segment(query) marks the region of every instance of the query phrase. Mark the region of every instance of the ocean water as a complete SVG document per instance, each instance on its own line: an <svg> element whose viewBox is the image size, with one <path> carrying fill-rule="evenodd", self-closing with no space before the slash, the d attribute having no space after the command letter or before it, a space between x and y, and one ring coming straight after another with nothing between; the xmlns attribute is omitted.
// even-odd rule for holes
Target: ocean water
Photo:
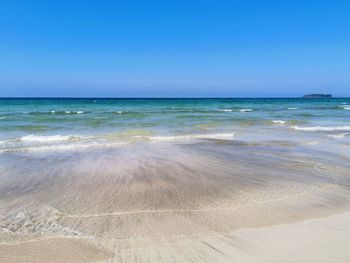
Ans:
<svg viewBox="0 0 350 263"><path fill-rule="evenodd" d="M339 143L348 143L350 136L350 99L341 98L337 99L96 99L0 99L0 151L14 151L75 150L89 148L110 147L141 142L184 142L191 143L199 140L218 139L253 141L276 140L335 140Z"/></svg>

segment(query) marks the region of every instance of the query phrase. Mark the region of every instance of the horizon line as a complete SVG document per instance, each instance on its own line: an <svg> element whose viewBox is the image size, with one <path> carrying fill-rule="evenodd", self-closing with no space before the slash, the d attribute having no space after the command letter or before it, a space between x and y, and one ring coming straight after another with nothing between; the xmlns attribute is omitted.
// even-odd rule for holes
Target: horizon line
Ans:
<svg viewBox="0 0 350 263"><path fill-rule="evenodd" d="M303 98L304 95L299 97L295 96L285 97L286 96L276 97L82 97L78 96L74 97L46 96L9 96L1 97L0 95L0 99L306 99L310 100L315 99L350 99L350 95L349 97L334 97L334 96L330 98Z"/></svg>

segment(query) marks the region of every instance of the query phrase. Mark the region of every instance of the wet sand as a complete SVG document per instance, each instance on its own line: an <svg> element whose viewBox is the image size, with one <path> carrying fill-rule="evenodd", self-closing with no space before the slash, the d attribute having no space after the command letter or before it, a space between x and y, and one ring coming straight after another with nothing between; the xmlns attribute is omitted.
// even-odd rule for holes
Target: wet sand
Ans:
<svg viewBox="0 0 350 263"><path fill-rule="evenodd" d="M250 229L243 229L228 233L215 233L196 238L184 238L180 240L168 242L158 242L140 245L136 245L121 249L119 247L125 247L124 241L116 240L110 241L110 250L94 246L86 241L78 239L58 238L12 244L0 245L0 262L26 262L30 263L43 262L142 262L340 262L349 262L350 256L350 241L349 237L350 229L350 212L337 215L295 223Z"/></svg>
<svg viewBox="0 0 350 263"><path fill-rule="evenodd" d="M332 257L338 262L349 262L350 227L347 223L350 218L350 178L348 157L341 154L329 154L326 149L316 149L308 146L279 141L257 144L218 140L208 140L195 144L163 144L141 143L125 147L77 152L51 153L9 153L0 157L0 262L329 262Z"/></svg>

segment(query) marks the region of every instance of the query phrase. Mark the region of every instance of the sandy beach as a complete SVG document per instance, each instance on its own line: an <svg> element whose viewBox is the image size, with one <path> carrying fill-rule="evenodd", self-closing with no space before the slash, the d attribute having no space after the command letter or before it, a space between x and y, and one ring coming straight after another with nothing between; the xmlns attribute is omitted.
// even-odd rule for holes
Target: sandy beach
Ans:
<svg viewBox="0 0 350 263"><path fill-rule="evenodd" d="M40 152L35 154L12 153L3 160L9 167L14 161L18 165L11 170L9 177L4 169L1 176L1 229L0 262L328 262L332 259L338 262L348 262L350 258L350 227L348 223L350 216L349 168L342 156L333 155L299 144L286 146L286 142L276 142L253 144L221 140L205 140L196 144L142 143L119 148L49 154Z"/></svg>

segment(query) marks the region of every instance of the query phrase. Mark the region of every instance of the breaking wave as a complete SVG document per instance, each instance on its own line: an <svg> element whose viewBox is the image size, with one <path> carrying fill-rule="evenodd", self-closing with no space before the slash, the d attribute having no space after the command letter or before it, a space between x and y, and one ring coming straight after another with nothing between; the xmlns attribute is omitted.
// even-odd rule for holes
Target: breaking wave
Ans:
<svg viewBox="0 0 350 263"><path fill-rule="evenodd" d="M88 138L86 136L74 135L25 135L27 136L23 136L19 139L23 142L39 142L43 143L48 142L56 142L72 140L76 140L84 138Z"/></svg>
<svg viewBox="0 0 350 263"><path fill-rule="evenodd" d="M285 124L286 122L287 121L279 120L273 120L271 121L275 124Z"/></svg>
<svg viewBox="0 0 350 263"><path fill-rule="evenodd" d="M305 131L311 131L309 132L316 131L350 131L350 126L312 126L306 127L296 126L292 126L291 128L296 130Z"/></svg>

